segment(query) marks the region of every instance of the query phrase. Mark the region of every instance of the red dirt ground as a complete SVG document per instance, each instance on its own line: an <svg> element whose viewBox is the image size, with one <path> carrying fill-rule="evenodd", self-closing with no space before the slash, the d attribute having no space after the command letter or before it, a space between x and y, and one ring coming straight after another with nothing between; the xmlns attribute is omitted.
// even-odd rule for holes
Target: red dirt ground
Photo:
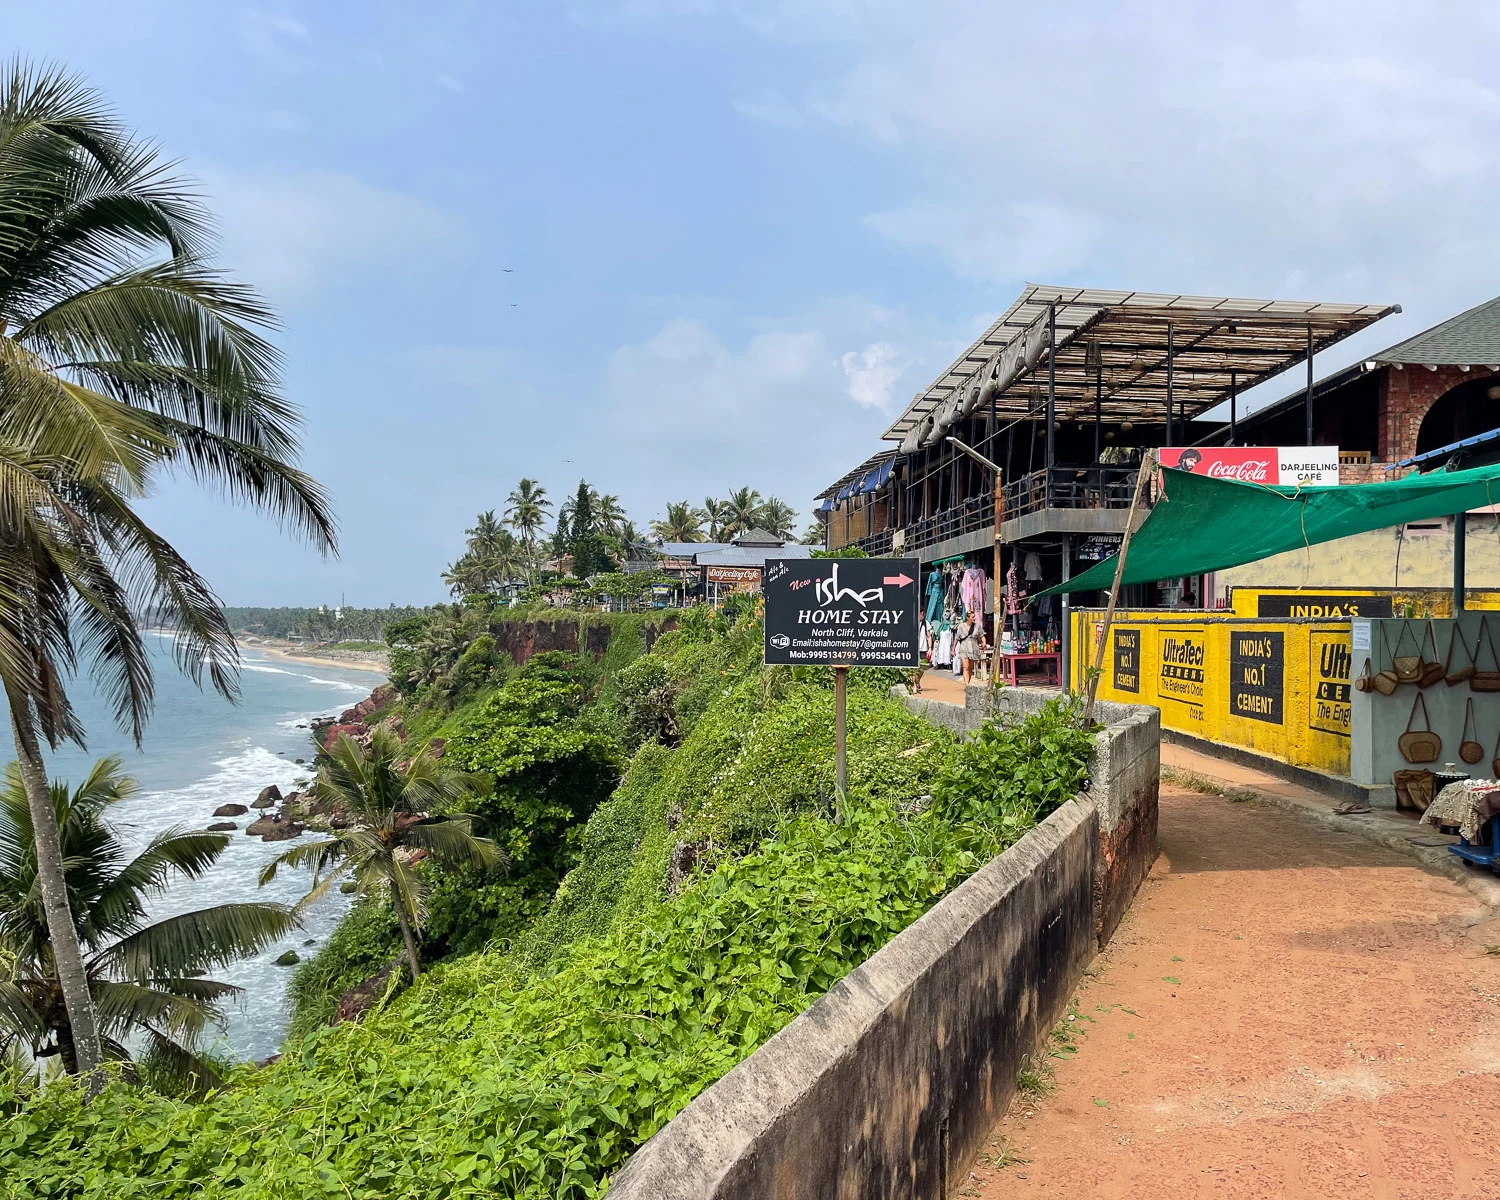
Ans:
<svg viewBox="0 0 1500 1200"><path fill-rule="evenodd" d="M1055 1076L1050 1092L1017 1095L990 1149L993 1166L978 1165L956 1194L982 1198L1066 1196L1071 1200L1159 1197L1371 1198L1375 1200L1500 1196L1500 952L1500 923L1459 886L1382 847L1255 802L1235 803L1162 785L1160 858L1108 950L1094 962L1065 1028L1076 1051L1048 1059Z"/></svg>

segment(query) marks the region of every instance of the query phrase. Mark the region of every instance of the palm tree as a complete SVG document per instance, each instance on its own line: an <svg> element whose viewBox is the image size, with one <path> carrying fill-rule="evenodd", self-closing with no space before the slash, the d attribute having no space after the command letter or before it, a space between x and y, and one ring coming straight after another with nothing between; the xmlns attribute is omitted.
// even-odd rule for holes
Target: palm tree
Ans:
<svg viewBox="0 0 1500 1200"><path fill-rule="evenodd" d="M220 1082L212 1067L192 1047L207 1024L223 1025L222 1003L242 989L202 977L205 970L258 952L293 929L297 920L284 906L266 903L228 903L148 923L147 901L165 892L172 878L202 878L229 844L225 834L170 829L156 836L141 853L130 859L105 817L108 807L135 792L134 782L122 772L119 758L103 758L75 791L59 780L49 786L49 812L65 855L67 889L75 936L87 952L85 972L98 1017L106 1057L128 1061L127 1040L144 1035L156 1061L197 1091ZM56 1055L68 1074L84 1069L58 975L50 922L38 897L31 805L18 768L11 763L0 788L0 958L10 959L8 978L0 979L0 1057L11 1042L24 1046L34 1062Z"/></svg>
<svg viewBox="0 0 1500 1200"><path fill-rule="evenodd" d="M84 736L64 684L84 658L137 742L152 706L152 670L134 614L146 612L173 630L177 664L199 682L205 669L221 694L234 696L238 661L231 630L209 585L129 507L164 473L175 471L270 512L326 553L334 548L334 531L326 493L294 465L298 414L278 392L278 353L260 334L275 318L249 288L228 281L204 261L213 229L205 208L151 147L136 140L92 91L70 76L17 63L0 72L0 668L36 841L36 875L80 1069L96 1089L102 1045L73 918L40 746Z"/></svg>
<svg viewBox="0 0 1500 1200"><path fill-rule="evenodd" d="M651 522L651 533L662 541L679 542L697 542L703 540L702 522L706 519L702 511L694 508L688 500L667 503L665 518Z"/></svg>
<svg viewBox="0 0 1500 1200"><path fill-rule="evenodd" d="M759 523L761 527L783 538L790 539L795 536L796 512L788 503L772 495L764 502L759 512Z"/></svg>
<svg viewBox="0 0 1500 1200"><path fill-rule="evenodd" d="M333 831L328 839L291 848L268 863L259 876L262 886L271 881L281 865L312 867L315 883L299 907L318 899L345 875L353 876L359 896L388 892L402 933L409 971L414 982L421 973L414 932L422 927L427 889L414 869L418 858L425 857L446 868L469 864L487 869L503 864L504 856L491 840L473 835L471 816L460 813L432 816L426 810L459 802L471 794L473 779L443 767L425 747L405 765L406 749L396 734L383 725L372 731L368 752L347 735L341 735L309 791L312 800L328 802L350 819L349 827Z"/></svg>
<svg viewBox="0 0 1500 1200"><path fill-rule="evenodd" d="M622 561L648 561L655 558L655 552L644 534L628 518L621 522L619 532L615 539L618 545Z"/></svg>
<svg viewBox="0 0 1500 1200"><path fill-rule="evenodd" d="M617 496L610 494L599 495L594 493L594 513L598 531L606 536L619 538L627 519Z"/></svg>
<svg viewBox="0 0 1500 1200"><path fill-rule="evenodd" d="M762 500L759 492L747 487L743 487L730 493L721 510L722 536L727 540L756 528L762 521Z"/></svg>
<svg viewBox="0 0 1500 1200"><path fill-rule="evenodd" d="M511 536L496 518L494 509L477 514L475 526L465 531L467 536L466 547L468 552L480 558L492 557L496 552L502 537L510 538Z"/></svg>
<svg viewBox="0 0 1500 1200"><path fill-rule="evenodd" d="M546 490L534 479L522 478L515 489L508 495L505 516L508 523L519 532L533 574L537 564L536 544L538 535L544 525L547 513L552 506L551 501L546 499Z"/></svg>
<svg viewBox="0 0 1500 1200"><path fill-rule="evenodd" d="M711 497L706 497L702 508L703 519L709 523L708 540L717 543L725 539L724 522L726 518L726 503Z"/></svg>

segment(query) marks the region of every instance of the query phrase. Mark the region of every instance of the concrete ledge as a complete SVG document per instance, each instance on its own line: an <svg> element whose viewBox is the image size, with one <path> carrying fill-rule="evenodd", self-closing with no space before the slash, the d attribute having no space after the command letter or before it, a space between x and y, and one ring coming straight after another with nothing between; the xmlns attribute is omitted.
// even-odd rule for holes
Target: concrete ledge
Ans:
<svg viewBox="0 0 1500 1200"><path fill-rule="evenodd" d="M1258 770L1315 791L1330 795L1340 800L1351 800L1386 807L1394 807L1394 793L1389 785L1363 784L1348 778L1289 763L1240 747L1218 743L1165 727L1161 732L1161 740L1188 748L1224 761Z"/></svg>
<svg viewBox="0 0 1500 1200"><path fill-rule="evenodd" d="M1094 951L1094 882L1099 820L1092 806L1074 799L945 898L685 1109L634 1155L611 1183L612 1200L805 1200L943 1197L983 1145L1014 1091L1016 1071L1063 1012L1075 982Z"/></svg>

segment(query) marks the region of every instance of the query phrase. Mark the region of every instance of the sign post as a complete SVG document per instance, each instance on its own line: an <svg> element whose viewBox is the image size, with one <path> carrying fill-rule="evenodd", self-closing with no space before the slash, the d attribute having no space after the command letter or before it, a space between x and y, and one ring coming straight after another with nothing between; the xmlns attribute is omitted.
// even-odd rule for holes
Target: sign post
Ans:
<svg viewBox="0 0 1500 1200"><path fill-rule="evenodd" d="M764 570L765 626L764 661L769 665L831 666L835 674L835 788L841 808L847 787L847 677L850 666L918 667L919 563L914 559L767 559Z"/></svg>

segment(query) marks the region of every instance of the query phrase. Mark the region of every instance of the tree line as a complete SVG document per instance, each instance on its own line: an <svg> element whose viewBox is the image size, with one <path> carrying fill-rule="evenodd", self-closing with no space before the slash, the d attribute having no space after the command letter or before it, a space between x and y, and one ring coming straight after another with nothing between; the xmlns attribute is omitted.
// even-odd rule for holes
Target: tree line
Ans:
<svg viewBox="0 0 1500 1200"><path fill-rule="evenodd" d="M723 500L707 496L700 507L687 500L667 503L664 515L650 522L646 534L627 516L616 495L601 492L585 479L555 510L546 488L533 478L523 478L508 495L503 509L480 512L466 534L465 552L445 569L444 580L453 596L497 594L514 583L536 583L551 565L568 561L570 575L581 580L616 571L626 562L646 562L657 558L664 543L728 542L757 528L791 541L796 537L797 514L790 504L773 495L765 497L756 489L744 487L731 491ZM822 544L822 522L812 521L807 539L810 544ZM550 535L546 531L549 520L556 520Z"/></svg>

